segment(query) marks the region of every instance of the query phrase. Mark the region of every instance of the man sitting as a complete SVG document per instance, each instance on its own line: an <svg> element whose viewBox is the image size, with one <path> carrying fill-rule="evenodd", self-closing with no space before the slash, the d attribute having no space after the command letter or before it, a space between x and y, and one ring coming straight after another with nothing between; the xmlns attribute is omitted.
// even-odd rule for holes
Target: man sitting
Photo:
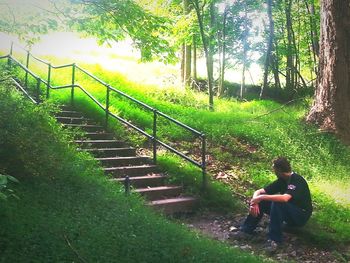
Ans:
<svg viewBox="0 0 350 263"><path fill-rule="evenodd" d="M292 171L289 161L283 157L279 157L273 161L273 169L277 177L276 180L264 188L255 191L250 202L249 214L240 229L241 230L234 235L238 238L242 236L252 237L255 229L265 213L270 216L267 250L270 252L275 252L282 240L282 227L284 222L289 226L297 226L299 227L305 225L312 213L312 206L311 197L308 185L303 177Z"/></svg>

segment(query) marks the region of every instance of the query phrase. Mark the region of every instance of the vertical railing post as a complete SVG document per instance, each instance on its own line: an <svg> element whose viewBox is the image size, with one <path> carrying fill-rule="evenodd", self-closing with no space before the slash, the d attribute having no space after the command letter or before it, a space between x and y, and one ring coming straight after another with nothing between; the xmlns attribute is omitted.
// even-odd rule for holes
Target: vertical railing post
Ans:
<svg viewBox="0 0 350 263"><path fill-rule="evenodd" d="M110 85L107 85L106 88L106 103L105 114L106 112L105 117L105 128L108 128L108 123L109 113L109 109L110 93Z"/></svg>
<svg viewBox="0 0 350 263"><path fill-rule="evenodd" d="M25 75L25 86L28 90L28 72L27 70L29 70L29 63L30 57L30 53L31 52L27 51L26 64L26 68L27 68Z"/></svg>
<svg viewBox="0 0 350 263"><path fill-rule="evenodd" d="M72 81L71 96L71 105L74 106L74 93L75 77L75 71L76 65L74 62L72 65Z"/></svg>
<svg viewBox="0 0 350 263"><path fill-rule="evenodd" d="M40 89L41 79L39 78L37 78L36 93L37 104L41 103L40 102Z"/></svg>
<svg viewBox="0 0 350 263"><path fill-rule="evenodd" d="M204 134L201 135L202 143L202 176L202 187L203 191L205 191L207 190L207 186L208 182L207 183L206 166L206 139Z"/></svg>
<svg viewBox="0 0 350 263"><path fill-rule="evenodd" d="M48 65L48 72L47 83L46 98L49 99L50 93L51 77L51 71L52 67L50 63Z"/></svg>
<svg viewBox="0 0 350 263"><path fill-rule="evenodd" d="M11 58L13 54L13 41L11 42L10 51L10 55L9 53L10 56L8 58L8 66L11 66Z"/></svg>
<svg viewBox="0 0 350 263"><path fill-rule="evenodd" d="M153 119L153 163L156 164L157 162L157 110L154 109L153 112L153 116L154 114Z"/></svg>

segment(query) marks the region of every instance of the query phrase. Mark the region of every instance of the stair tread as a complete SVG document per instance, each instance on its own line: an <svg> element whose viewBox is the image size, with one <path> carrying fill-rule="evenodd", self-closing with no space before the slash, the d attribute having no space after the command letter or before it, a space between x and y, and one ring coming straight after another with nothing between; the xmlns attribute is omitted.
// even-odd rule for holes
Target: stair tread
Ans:
<svg viewBox="0 0 350 263"><path fill-rule="evenodd" d="M92 124L64 124L65 126L78 127L87 127L92 128L90 127L99 128L104 128L103 126Z"/></svg>
<svg viewBox="0 0 350 263"><path fill-rule="evenodd" d="M121 142L123 141L117 140L76 140L73 142L78 143L106 143Z"/></svg>
<svg viewBox="0 0 350 263"><path fill-rule="evenodd" d="M61 113L77 113L82 114L80 112L72 110L62 110L58 112Z"/></svg>
<svg viewBox="0 0 350 263"><path fill-rule="evenodd" d="M150 204L153 205L157 205L170 204L175 203L186 202L197 201L197 199L193 197L189 197L187 196L185 197L169 198L165 199L157 200L150 201Z"/></svg>
<svg viewBox="0 0 350 263"><path fill-rule="evenodd" d="M183 187L181 186L156 186L154 187L138 188L133 191L138 192L156 191L160 191L167 190L180 189Z"/></svg>
<svg viewBox="0 0 350 263"><path fill-rule="evenodd" d="M118 157L107 157L95 158L95 159L100 161L115 160L125 160L142 159L149 159L149 157L147 156L120 156Z"/></svg>
<svg viewBox="0 0 350 263"><path fill-rule="evenodd" d="M166 178L168 178L165 175L159 174L151 174L153 175L137 176L129 177L129 178L131 181L134 180L151 179ZM124 178L113 178L109 180L116 181L123 181L126 179Z"/></svg>
<svg viewBox="0 0 350 263"><path fill-rule="evenodd" d="M112 170L116 170L133 169L150 168L155 168L158 166L154 165L150 165L144 164L146 165L142 165L128 166L114 167L110 167L104 168L102 169L106 171Z"/></svg>
<svg viewBox="0 0 350 263"><path fill-rule="evenodd" d="M54 116L58 119L72 119L87 120L92 120L87 118L86 118L82 116L81 117L73 116Z"/></svg>
<svg viewBox="0 0 350 263"><path fill-rule="evenodd" d="M115 148L97 148L85 149L82 150L86 151L104 151L119 150L133 149L135 148L129 147L119 147Z"/></svg>

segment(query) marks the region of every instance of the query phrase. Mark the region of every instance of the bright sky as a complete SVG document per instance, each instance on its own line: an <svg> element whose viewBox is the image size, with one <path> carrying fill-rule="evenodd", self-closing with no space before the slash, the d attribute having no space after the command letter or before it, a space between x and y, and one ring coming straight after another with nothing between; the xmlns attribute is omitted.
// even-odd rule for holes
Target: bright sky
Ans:
<svg viewBox="0 0 350 263"><path fill-rule="evenodd" d="M119 43L115 43L110 47L106 45L100 46L94 38L82 38L77 33L67 32L57 32L43 36L40 41L32 47L32 53L37 56L55 56L61 58L67 58L73 62L82 63L99 64L105 69L119 72L132 81L140 83L162 86L167 85L180 85L179 70L181 65L165 65L159 62L143 63L139 63L139 52L133 49L130 41L124 41ZM250 73L246 72L246 83L251 83L253 78L255 84L259 83L261 75L261 70L257 65L253 65L250 69ZM20 42L16 39L0 32L0 49L8 52L11 41L18 43ZM237 71L229 70L226 73L226 79L240 83L241 78L241 74L240 70ZM206 76L206 68L204 59L199 59L197 63L198 71L199 76ZM17 47L15 51L19 50Z"/></svg>

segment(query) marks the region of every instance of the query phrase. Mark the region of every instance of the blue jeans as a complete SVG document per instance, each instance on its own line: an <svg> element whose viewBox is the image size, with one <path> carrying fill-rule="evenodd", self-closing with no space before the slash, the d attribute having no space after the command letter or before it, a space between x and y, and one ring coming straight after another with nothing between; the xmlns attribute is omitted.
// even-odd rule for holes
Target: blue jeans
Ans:
<svg viewBox="0 0 350 263"><path fill-rule="evenodd" d="M276 242L282 242L282 226L284 221L290 226L295 226L300 227L305 225L309 218L310 218L311 214L296 206L290 203L280 202L261 201L259 204L260 214L256 217L251 216L253 215L248 215L240 230L253 235L255 229L262 218L264 214L268 214L270 217L268 237L272 240Z"/></svg>

